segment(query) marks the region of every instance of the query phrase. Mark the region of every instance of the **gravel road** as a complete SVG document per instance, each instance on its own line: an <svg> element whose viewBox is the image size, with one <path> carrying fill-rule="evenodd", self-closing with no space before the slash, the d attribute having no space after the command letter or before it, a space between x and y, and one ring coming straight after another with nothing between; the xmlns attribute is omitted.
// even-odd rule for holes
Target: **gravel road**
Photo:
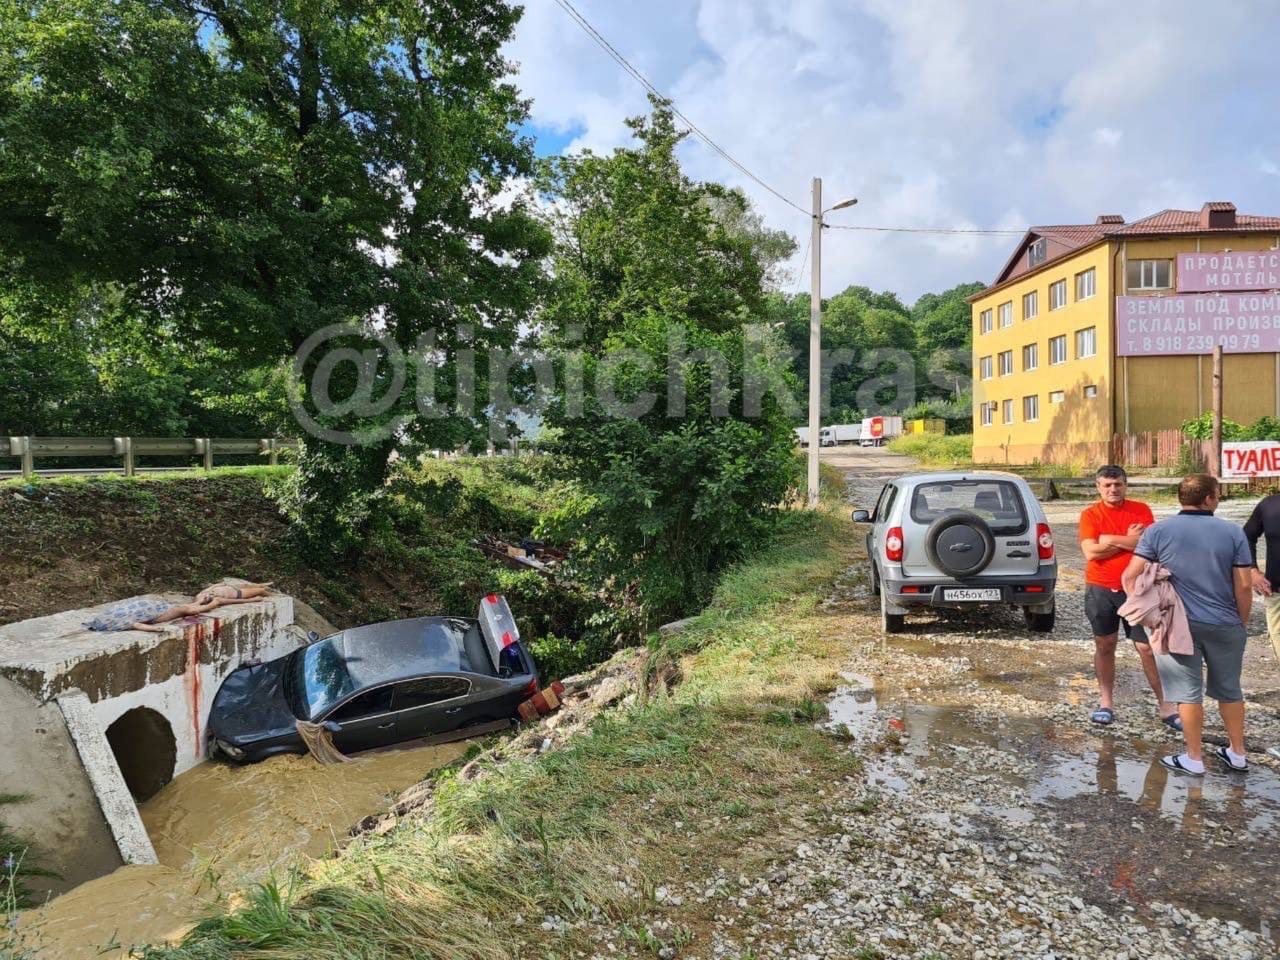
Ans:
<svg viewBox="0 0 1280 960"><path fill-rule="evenodd" d="M1119 662L1117 724L1101 729L1087 722L1094 700L1091 638L1083 617L1073 515L1081 505L1056 505L1051 511L1064 559L1057 630L1049 636L1027 634L1020 619L1004 611L912 617L905 635L883 637L863 569L851 569L824 604L851 640L846 683L831 700L828 728L864 759L865 776L838 780L790 818L791 853L751 877L725 875L659 888L646 931L652 956L747 960L769 957L937 960L941 958L1228 958L1246 960L1279 956L1280 908L1274 893L1280 868L1280 766L1260 750L1280 740L1280 670L1255 619L1245 667L1252 769L1244 776L1212 767L1203 781L1171 775L1156 761L1180 742L1159 723L1132 650ZM912 469L911 461L880 451L842 449L823 456L848 472L851 503L868 506L885 478ZM671 936L686 905L713 909L712 949L691 953ZM633 955L625 937L604 927L596 957ZM1216 715L1208 719L1207 739L1223 742Z"/></svg>

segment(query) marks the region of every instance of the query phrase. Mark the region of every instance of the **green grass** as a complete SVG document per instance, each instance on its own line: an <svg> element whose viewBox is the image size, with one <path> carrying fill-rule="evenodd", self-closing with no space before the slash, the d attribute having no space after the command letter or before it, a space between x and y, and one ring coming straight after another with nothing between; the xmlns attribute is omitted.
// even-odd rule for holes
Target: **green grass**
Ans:
<svg viewBox="0 0 1280 960"><path fill-rule="evenodd" d="M290 960L402 957L496 960L532 951L532 956L566 956L583 945L538 927L545 913L572 920L598 912L622 926L650 907L659 877L682 878L678 864L731 865L744 854L743 836L776 837L776 823L795 799L810 800L819 781L857 770L856 761L812 725L816 697L833 688L841 644L817 606L826 586L858 551L847 522L828 512L790 516L775 543L729 573L691 632L651 645L651 658L678 658L685 680L670 693L661 685L628 708L604 714L566 747L531 760L485 761L486 776L474 781L442 777L430 816L407 819L385 836L360 838L334 859L312 863L288 882L264 884L249 892L240 909L208 918L178 947L148 950L150 960L228 960L255 957ZM794 719L781 725L768 719L780 712Z"/></svg>
<svg viewBox="0 0 1280 960"><path fill-rule="evenodd" d="M973 458L973 439L971 434L944 435L934 434L908 434L892 439L887 447L890 451L912 457L925 467L940 469L965 470L971 469L1004 470L1029 478L1052 477L1074 477L1086 475L1094 468L1082 461L1062 464L1033 463L1029 464L974 463Z"/></svg>
<svg viewBox="0 0 1280 960"><path fill-rule="evenodd" d="M972 463L973 447L973 439L971 435L947 435L927 434L905 434L891 440L888 444L888 449L893 452L913 457L925 466L936 467L966 466Z"/></svg>
<svg viewBox="0 0 1280 960"><path fill-rule="evenodd" d="M175 480L222 479L234 477L252 477L262 479L281 477L293 471L293 466L246 465L217 467L210 471L166 471L138 473L128 478L120 474L34 476L30 479L15 477L0 479L0 489L21 489L28 486L39 488L80 488L88 486L102 485L104 489L141 487L147 484L171 482Z"/></svg>

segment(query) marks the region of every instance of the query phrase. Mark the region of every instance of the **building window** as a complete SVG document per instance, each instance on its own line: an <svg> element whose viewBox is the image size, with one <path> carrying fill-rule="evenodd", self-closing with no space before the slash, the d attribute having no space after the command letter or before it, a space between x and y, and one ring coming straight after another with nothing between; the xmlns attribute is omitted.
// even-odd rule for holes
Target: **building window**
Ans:
<svg viewBox="0 0 1280 960"><path fill-rule="evenodd" d="M1096 328L1092 327L1075 332L1075 350L1077 359L1091 357L1096 354Z"/></svg>
<svg viewBox="0 0 1280 960"><path fill-rule="evenodd" d="M980 312L980 334L984 334L992 332L992 310L988 309Z"/></svg>
<svg viewBox="0 0 1280 960"><path fill-rule="evenodd" d="M981 425L985 427L993 426L994 416L995 403L984 402L980 406Z"/></svg>
<svg viewBox="0 0 1280 960"><path fill-rule="evenodd" d="M1013 350L1001 352L998 356L999 364L999 376L1005 376L1013 374Z"/></svg>
<svg viewBox="0 0 1280 960"><path fill-rule="evenodd" d="M1127 285L1130 290L1146 290L1167 289L1171 287L1172 261L1168 259L1130 260L1127 265Z"/></svg>
<svg viewBox="0 0 1280 960"><path fill-rule="evenodd" d="M1005 399L1002 404L1003 410L1003 423L1011 425L1014 421L1014 405L1012 399Z"/></svg>
<svg viewBox="0 0 1280 960"><path fill-rule="evenodd" d="M993 356L986 356L979 359L979 376L981 380L988 380L992 378L993 374Z"/></svg>
<svg viewBox="0 0 1280 960"><path fill-rule="evenodd" d="M1049 363L1052 365L1060 364L1067 361L1067 338L1065 334L1050 338L1048 342L1049 348Z"/></svg>
<svg viewBox="0 0 1280 960"><path fill-rule="evenodd" d="M1012 301L1010 301L999 305L998 309L999 319L999 327L1003 328L1011 326L1013 322Z"/></svg>
<svg viewBox="0 0 1280 960"><path fill-rule="evenodd" d="M1038 291L1033 290L1023 296L1022 302L1023 316L1023 320L1028 320L1034 317L1038 314Z"/></svg>
<svg viewBox="0 0 1280 960"><path fill-rule="evenodd" d="M1067 294L1066 279L1062 279L1049 285L1049 311L1060 309L1067 304Z"/></svg>
<svg viewBox="0 0 1280 960"><path fill-rule="evenodd" d="M1033 370L1038 367L1038 344L1033 343L1024 346L1022 349L1022 367L1024 371Z"/></svg>
<svg viewBox="0 0 1280 960"><path fill-rule="evenodd" d="M1054 404L1063 403L1065 399L1065 392L1061 390L1054 391L1049 391L1048 398L1050 404Z"/></svg>
<svg viewBox="0 0 1280 960"><path fill-rule="evenodd" d="M1038 421L1039 412L1038 403L1038 395L1032 395L1023 397L1023 414L1025 422L1034 422Z"/></svg>
<svg viewBox="0 0 1280 960"><path fill-rule="evenodd" d="M1083 386L1083 395L1085 399L1092 399L1097 397L1098 393L1097 385L1091 385Z"/></svg>
<svg viewBox="0 0 1280 960"><path fill-rule="evenodd" d="M1093 297L1096 292L1096 271L1093 267L1075 275L1075 299L1079 301Z"/></svg>
<svg viewBox="0 0 1280 960"><path fill-rule="evenodd" d="M1044 262L1047 257L1047 240L1042 237L1035 240L1030 246L1028 250L1028 265L1033 268Z"/></svg>

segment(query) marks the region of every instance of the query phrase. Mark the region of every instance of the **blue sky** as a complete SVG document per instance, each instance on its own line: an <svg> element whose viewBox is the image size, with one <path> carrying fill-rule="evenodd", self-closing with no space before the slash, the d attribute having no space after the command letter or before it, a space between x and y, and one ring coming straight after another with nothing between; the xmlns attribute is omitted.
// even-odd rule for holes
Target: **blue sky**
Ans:
<svg viewBox="0 0 1280 960"><path fill-rule="evenodd" d="M859 206L834 216L862 225L1020 229L1031 223L1091 222L1099 213L1118 212L1132 219L1169 207L1197 207L1207 199L1232 199L1243 212L1280 215L1280 87L1256 66L1272 62L1280 31L1280 5L1257 0L1214 5L1178 0L1043 2L924 0L650 0L643 4L575 0L576 5L621 52L727 150L794 201L807 208L811 176L822 176L829 199L858 196ZM627 140L624 118L646 109L644 93L552 0L524 0L525 14L507 54L520 65L516 83L533 101L530 129L543 155L589 146L606 150ZM824 242L824 288L832 293L853 282L897 291L907 299L968 280L990 280L1011 250L1010 238L903 236L831 231ZM683 158L691 174L743 187L772 225L803 236L805 217L751 183L699 143L689 142Z"/></svg>

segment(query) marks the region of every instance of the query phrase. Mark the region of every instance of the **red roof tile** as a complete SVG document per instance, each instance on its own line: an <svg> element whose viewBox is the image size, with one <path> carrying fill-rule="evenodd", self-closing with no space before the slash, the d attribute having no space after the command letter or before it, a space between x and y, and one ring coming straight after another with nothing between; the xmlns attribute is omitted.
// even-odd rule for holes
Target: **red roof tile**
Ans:
<svg viewBox="0 0 1280 960"><path fill-rule="evenodd" d="M1108 238L1125 238L1190 233L1219 233L1280 232L1280 217L1236 214L1233 225L1208 227L1203 212L1226 213L1235 211L1234 205L1223 200L1205 203L1202 211L1167 209L1127 224L1114 215L1101 216L1094 224L1066 224L1031 226L998 275L993 287L1062 259L1080 248ZM1034 268L1029 266L1025 254L1029 245L1040 236L1047 240L1047 257ZM974 299L983 295L984 291L974 295Z"/></svg>
<svg viewBox="0 0 1280 960"><path fill-rule="evenodd" d="M1212 232L1231 233L1280 230L1280 218L1237 213L1234 226L1213 228L1202 226L1200 211L1167 209L1160 212L1126 225L1114 227L1107 232L1107 236L1122 236L1159 235L1171 233ZM1212 203L1207 205L1211 210L1224 210L1233 209L1232 204Z"/></svg>

